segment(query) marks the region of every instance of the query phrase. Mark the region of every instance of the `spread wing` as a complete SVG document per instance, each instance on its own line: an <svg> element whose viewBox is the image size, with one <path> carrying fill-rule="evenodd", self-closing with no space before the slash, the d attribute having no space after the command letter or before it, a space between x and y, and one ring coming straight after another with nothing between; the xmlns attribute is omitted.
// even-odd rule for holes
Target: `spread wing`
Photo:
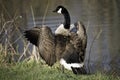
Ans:
<svg viewBox="0 0 120 80"><path fill-rule="evenodd" d="M50 66L52 66L56 61L55 51L54 48L55 50L54 36L54 35L49 27L43 25L42 27L35 27L29 30L27 30L23 33L26 33L24 35L27 39L29 41L33 44L37 46L38 48L39 53L43 60Z"/></svg>
<svg viewBox="0 0 120 80"><path fill-rule="evenodd" d="M39 30L41 30L40 33L38 44L39 44L38 47L40 53L40 57L41 56L43 60L45 60L46 63L50 66L52 66L56 61L55 51L55 47L54 38L55 38L53 32L52 34L52 30L48 27L46 26L44 26Z"/></svg>
<svg viewBox="0 0 120 80"><path fill-rule="evenodd" d="M82 60L84 60L85 56L86 49L87 43L87 36L85 27L82 23L78 21L77 24L77 29L78 27L77 31L78 39L80 39L82 41L80 42L81 46L80 53L79 53L81 61Z"/></svg>
<svg viewBox="0 0 120 80"><path fill-rule="evenodd" d="M71 32L70 39L71 37L70 41L74 46L75 49L77 53L79 53L80 60L83 61L85 56L85 54L87 43L87 36L85 27L82 23L78 21L75 25L76 29L77 27L77 32Z"/></svg>
<svg viewBox="0 0 120 80"><path fill-rule="evenodd" d="M84 50L86 48L87 44L87 36L85 26L83 25L84 24L78 21L76 27L77 25L78 30L77 31L78 36L82 41L82 49Z"/></svg>
<svg viewBox="0 0 120 80"><path fill-rule="evenodd" d="M27 30L24 32L24 36L28 39L26 40L31 41L29 42L35 45L36 46L38 46L37 42L38 44L38 40L40 33L39 35L40 31L40 28L39 27L35 27L29 30Z"/></svg>

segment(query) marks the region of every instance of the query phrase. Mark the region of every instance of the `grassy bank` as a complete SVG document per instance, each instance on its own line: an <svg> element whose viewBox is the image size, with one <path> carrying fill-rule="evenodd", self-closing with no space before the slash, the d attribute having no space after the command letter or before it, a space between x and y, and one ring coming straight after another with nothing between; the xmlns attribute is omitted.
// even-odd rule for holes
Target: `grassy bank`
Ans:
<svg viewBox="0 0 120 80"><path fill-rule="evenodd" d="M108 75L110 76L104 74L98 73L90 75L75 75L70 71L65 71L65 73L62 73L56 65L52 67L52 68L46 65L37 64L33 62L21 62L23 63L12 64L8 66L6 65L7 66L3 65L0 65L0 80L120 80L120 77L115 77L111 75Z"/></svg>
<svg viewBox="0 0 120 80"><path fill-rule="evenodd" d="M76 75L71 72L72 71L65 70L65 74L64 72L63 74L59 67L59 64L58 63L56 64L52 67L50 67L46 65L43 63L37 63L31 59L29 61L25 61L25 60L21 62L16 63L12 57L13 56L12 52L6 51L1 45L0 50L0 80L120 80L120 77L116 76L103 74L98 72L99 73L88 75Z"/></svg>

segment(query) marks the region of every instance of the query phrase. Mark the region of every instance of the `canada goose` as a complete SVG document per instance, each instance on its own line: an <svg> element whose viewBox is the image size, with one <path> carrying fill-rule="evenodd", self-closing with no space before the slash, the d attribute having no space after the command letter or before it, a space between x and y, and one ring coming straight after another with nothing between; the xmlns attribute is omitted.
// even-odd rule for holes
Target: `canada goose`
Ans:
<svg viewBox="0 0 120 80"><path fill-rule="evenodd" d="M79 62L83 62L85 57L85 53L87 44L87 36L86 31L84 25L80 22L79 21L73 26L71 26L70 17L69 13L66 8L60 5L61 6L59 6L52 12L58 12L56 13L62 14L64 15L64 19L65 19L64 23L62 24L56 29L55 34L60 34L62 35L69 36L71 37L70 42L74 47L75 48L73 53L71 50L74 48L72 48L68 50L66 49L67 51L64 52L64 54L67 54L69 51L69 54L70 54L70 50L74 56L75 54L76 56L76 52L78 54L79 58L78 57L79 61L76 61L78 64L74 66L71 64L67 63L67 60L65 59L61 59L60 62L66 69L69 65L69 68L67 69L71 70L71 67L75 67L75 66L77 67L84 66L82 65L84 64ZM77 31L76 33L74 32L70 32L70 31L73 27L77 27ZM73 62L71 61L73 64L77 64L74 62L74 59ZM72 57L70 57L66 59L68 59ZM69 55L68 55L66 56L71 56ZM77 56L76 57L77 59Z"/></svg>
<svg viewBox="0 0 120 80"><path fill-rule="evenodd" d="M59 6L52 12L60 13L58 14L63 14L64 18L65 19L63 24L59 24L61 25L55 30L55 34L61 34L67 36L68 36L71 29L75 27L74 26L73 24L71 25L70 15L69 14L68 10L64 7L60 5L61 6Z"/></svg>
<svg viewBox="0 0 120 80"><path fill-rule="evenodd" d="M55 34L53 34L50 28L46 26L43 25L42 27L34 27L33 29L25 31L25 37L32 43L38 47L40 55L47 64L51 66L57 61L60 60L60 64L64 66L66 69L71 70L76 70L76 68L80 68L84 66L83 62L84 60L85 53L87 41L87 37L86 32L84 25L83 25L79 22L76 23L77 31L78 32L70 32L71 29L70 24L70 17L68 11L64 7L60 6L58 6L54 12L62 13L64 15L65 19L64 25L63 23L61 28L61 26L59 26L55 32Z"/></svg>
<svg viewBox="0 0 120 80"><path fill-rule="evenodd" d="M56 61L60 61L60 64L64 66L66 69L70 70L74 70L74 69L83 67L84 63L83 65L83 60L80 58L78 57L82 57L78 54L80 54L80 51L82 51L82 42L81 44L82 40L80 38L79 40L78 34L74 33L72 33L68 36L61 35L57 35L53 34L50 28L46 26L43 25L42 27L35 27L29 30L26 30L24 35L27 39L29 41L33 44L37 46L39 51L40 56L41 56L46 63L50 66L52 66ZM81 27L79 22L78 21L77 26L78 28Z"/></svg>

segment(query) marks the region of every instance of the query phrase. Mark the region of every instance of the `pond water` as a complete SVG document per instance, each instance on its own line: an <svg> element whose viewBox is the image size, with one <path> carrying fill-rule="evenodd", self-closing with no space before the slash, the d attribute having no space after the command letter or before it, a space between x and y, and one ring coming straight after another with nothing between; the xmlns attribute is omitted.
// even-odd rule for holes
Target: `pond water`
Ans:
<svg viewBox="0 0 120 80"><path fill-rule="evenodd" d="M87 45L85 62L87 70L89 68L91 73L94 72L96 72L96 70L109 71L114 70L120 72L120 42L119 44L120 36L120 4L119 6L120 1L118 0L76 0L34 0L26 1L22 0L13 4L19 4L20 1L22 5L19 5L21 11L23 11L19 14L22 14L25 19L25 24L24 26L28 28L34 27L34 25L41 25L43 24L49 26L52 30L54 32L58 25L63 22L63 16L52 12L58 5L62 5L66 7L68 10L70 14L72 23L76 22L77 21L82 21L84 24L86 28L88 37L88 41ZM89 60L89 64L88 66L88 62ZM93 39L96 38L95 40ZM33 14L32 12L33 10ZM34 14L34 18L33 17Z"/></svg>

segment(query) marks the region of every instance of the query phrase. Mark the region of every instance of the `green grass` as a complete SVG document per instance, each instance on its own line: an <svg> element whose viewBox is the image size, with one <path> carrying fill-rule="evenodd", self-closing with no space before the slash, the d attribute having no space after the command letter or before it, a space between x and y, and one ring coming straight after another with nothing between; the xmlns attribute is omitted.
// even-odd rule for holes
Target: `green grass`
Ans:
<svg viewBox="0 0 120 80"><path fill-rule="evenodd" d="M120 77L116 76L103 74L99 72L94 74L88 75L76 75L71 72L72 71L65 70L65 71L63 74L59 67L59 64L57 63L52 67L50 67L44 64L40 63L36 63L35 61L31 60L28 61L24 60L23 62L15 63L13 59L12 61L12 53L8 52L5 56L5 52L6 52L2 46L0 46L0 80L120 80Z"/></svg>
<svg viewBox="0 0 120 80"><path fill-rule="evenodd" d="M74 75L71 71L67 71L66 69L65 73L62 73L58 67L58 64L56 67L56 65L52 67L50 67L46 65L36 64L36 63L32 61L30 62L24 62L5 66L6 65L0 65L0 80L120 80L120 77L115 77L111 75L108 76L104 74L99 73L88 75Z"/></svg>

